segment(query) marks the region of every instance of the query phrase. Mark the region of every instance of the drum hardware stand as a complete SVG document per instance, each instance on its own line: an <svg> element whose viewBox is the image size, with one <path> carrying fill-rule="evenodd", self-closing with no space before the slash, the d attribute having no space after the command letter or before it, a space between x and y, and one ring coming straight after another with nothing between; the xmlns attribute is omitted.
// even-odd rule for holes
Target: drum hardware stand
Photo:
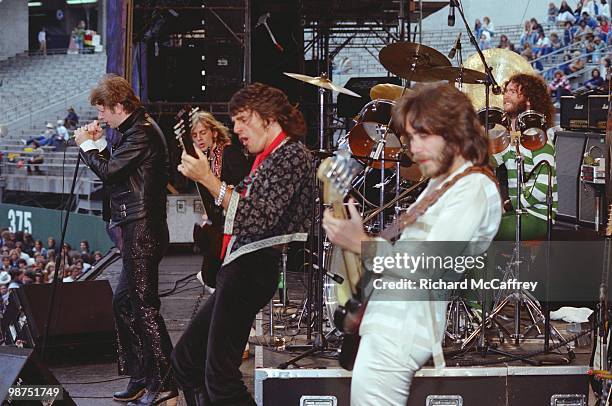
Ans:
<svg viewBox="0 0 612 406"><path fill-rule="evenodd" d="M455 293L451 297L447 314L445 336L455 344L463 342L472 331L478 317L475 313L466 303L465 299Z"/></svg>

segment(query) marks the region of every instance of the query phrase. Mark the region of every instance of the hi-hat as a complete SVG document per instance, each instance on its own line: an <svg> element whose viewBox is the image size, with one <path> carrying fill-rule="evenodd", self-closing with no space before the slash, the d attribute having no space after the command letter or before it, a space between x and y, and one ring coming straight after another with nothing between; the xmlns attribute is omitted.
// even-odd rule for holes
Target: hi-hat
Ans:
<svg viewBox="0 0 612 406"><path fill-rule="evenodd" d="M319 87L338 92L343 93L355 97L361 97L360 95L350 90L335 84L328 78L326 73L319 77L310 77L310 76L293 73L282 72L287 76Z"/></svg>
<svg viewBox="0 0 612 406"><path fill-rule="evenodd" d="M505 82L513 75L518 73L535 74L534 70L529 62L517 53L506 49L496 48L492 48L483 51L487 63L492 69L492 74L499 85L503 87ZM485 107L485 91L482 85L468 85L463 86L462 91L467 94L471 100L474 107L477 111ZM464 62L464 67L482 72L484 72L484 67L477 53L473 54ZM503 107L503 95L493 95L491 88L489 91L490 102L490 106Z"/></svg>
<svg viewBox="0 0 612 406"><path fill-rule="evenodd" d="M428 82L440 80L429 76L429 70L436 67L450 67L451 63L449 59L437 50L418 43L402 42L386 45L379 53L379 59L382 65L390 72L405 79L420 82Z"/></svg>
<svg viewBox="0 0 612 406"><path fill-rule="evenodd" d="M485 73L471 69L455 67L443 67L439 68L433 68L427 73L438 80L446 80L450 82L460 82L464 84L483 84L488 76Z"/></svg>
<svg viewBox="0 0 612 406"><path fill-rule="evenodd" d="M384 83L376 85L370 89L369 95L372 100L381 99L396 101L402 96L402 91L405 94L412 92L411 88L404 91L404 87L393 84Z"/></svg>

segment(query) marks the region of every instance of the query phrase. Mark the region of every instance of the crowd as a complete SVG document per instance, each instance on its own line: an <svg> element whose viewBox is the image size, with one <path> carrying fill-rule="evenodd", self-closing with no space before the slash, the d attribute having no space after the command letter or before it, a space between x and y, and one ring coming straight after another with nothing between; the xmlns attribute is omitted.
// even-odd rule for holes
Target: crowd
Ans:
<svg viewBox="0 0 612 406"><path fill-rule="evenodd" d="M569 94L573 91L590 90L605 87L606 79L610 73L612 36L610 29L610 9L608 0L578 0L574 8L570 7L567 1L563 0L558 7L554 2L549 3L548 12L547 29L535 18L525 21L523 31L516 45L504 34L498 35L499 40L496 45L493 39L496 34L493 23L489 17L484 17L482 22L477 18L474 27L475 36L479 39L479 45L482 49L497 48L509 49L521 55L533 64L534 68L540 71L549 84L550 91L557 105L562 95ZM567 75L576 74L580 76L573 86ZM550 62L551 68L545 69L543 61ZM587 80L582 79L586 68ZM555 54L554 61L549 54Z"/></svg>
<svg viewBox="0 0 612 406"><path fill-rule="evenodd" d="M81 241L78 249L74 249L68 243L64 243L60 251L55 238L49 237L45 245L41 240L34 240L31 234L20 232L11 232L5 229L0 233L0 317L2 314L4 307L8 302L9 289L19 288L23 285L32 284L52 283L56 275L61 278L63 282L74 282L80 275L89 271L93 265L102 258L102 253L98 251L92 251L87 240ZM56 273L56 256L61 254L60 271Z"/></svg>

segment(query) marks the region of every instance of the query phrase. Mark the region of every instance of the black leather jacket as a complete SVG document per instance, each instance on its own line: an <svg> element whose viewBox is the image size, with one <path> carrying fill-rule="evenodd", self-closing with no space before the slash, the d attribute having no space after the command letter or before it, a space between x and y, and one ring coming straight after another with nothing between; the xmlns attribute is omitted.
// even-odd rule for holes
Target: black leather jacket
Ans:
<svg viewBox="0 0 612 406"><path fill-rule="evenodd" d="M120 134L120 138L115 144L111 153L108 148L102 151L94 150L86 151L80 150L82 159L104 183L107 194L110 198L111 220L111 225L124 224L147 217L153 219L166 219L166 187L168 180L168 169L169 165L167 145L162 131L144 109L140 108L131 114L117 129Z"/></svg>

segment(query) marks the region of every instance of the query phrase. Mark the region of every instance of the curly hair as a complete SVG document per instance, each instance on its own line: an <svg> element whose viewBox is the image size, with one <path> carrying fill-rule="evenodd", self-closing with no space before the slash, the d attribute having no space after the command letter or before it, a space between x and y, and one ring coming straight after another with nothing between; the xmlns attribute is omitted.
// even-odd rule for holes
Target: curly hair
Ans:
<svg viewBox="0 0 612 406"><path fill-rule="evenodd" d="M454 155L458 154L476 166L485 167L489 165L489 142L484 133L484 129L477 116L472 104L466 95L449 84L420 85L414 91L404 95L394 107L393 112L393 128L400 135L407 134L406 125L406 120L414 130L421 133L439 135L443 137L449 147L453 149Z"/></svg>
<svg viewBox="0 0 612 406"><path fill-rule="evenodd" d="M240 90L233 95L230 101L229 106L230 115L235 116L243 111L250 111L257 112L266 125L273 120L277 121L288 137L294 140L298 140L304 136L306 132L306 124L302 113L293 105L289 101L285 93L278 89L262 83L253 83Z"/></svg>
<svg viewBox="0 0 612 406"><path fill-rule="evenodd" d="M554 126L554 117L555 109L549 93L548 86L544 79L542 77L535 75L522 73L518 73L510 77L504 84L504 91L510 82L515 83L518 87L522 95L529 101L531 110L536 111L545 115L547 128L550 128Z"/></svg>
<svg viewBox="0 0 612 406"><path fill-rule="evenodd" d="M203 111L198 111L192 118L191 122L192 128L199 123L205 127L211 130L213 134L213 144L218 145L224 145L229 144L231 140L228 128L223 124L216 119L211 113Z"/></svg>

